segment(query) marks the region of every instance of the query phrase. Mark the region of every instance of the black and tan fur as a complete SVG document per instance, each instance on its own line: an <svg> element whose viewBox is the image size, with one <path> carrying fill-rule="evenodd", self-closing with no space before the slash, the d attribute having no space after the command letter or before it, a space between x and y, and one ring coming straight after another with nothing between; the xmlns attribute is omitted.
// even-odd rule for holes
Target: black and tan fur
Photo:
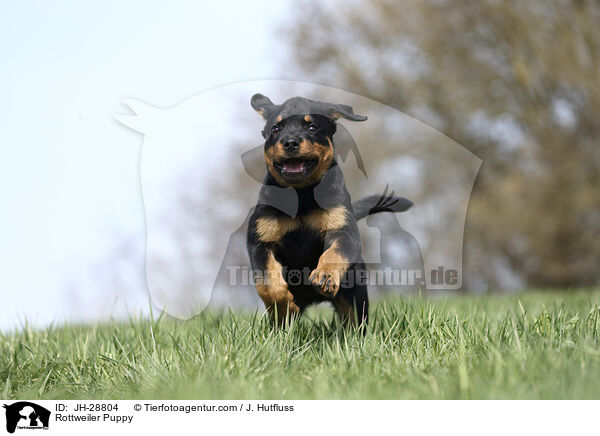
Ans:
<svg viewBox="0 0 600 436"><path fill-rule="evenodd" d="M264 160L268 170L259 197L256 208L248 224L247 245L252 269L263 273L256 282L256 288L267 309L281 326L290 316L299 315L308 305L330 300L342 320L359 324L366 323L368 318L368 303L365 268L361 255L361 245L356 220L381 211L404 211L413 204L404 198L371 196L352 203L340 168L336 161L333 137L336 130L336 122L340 117L354 121L363 121L367 118L355 114L350 106L320 102L297 97L288 100L280 105L275 105L265 96L257 94L252 97L251 105L265 119L264 138ZM290 216L277 207L277 199L272 196L275 189L297 197L299 207L295 216ZM291 271L304 271L300 280L292 280Z"/></svg>

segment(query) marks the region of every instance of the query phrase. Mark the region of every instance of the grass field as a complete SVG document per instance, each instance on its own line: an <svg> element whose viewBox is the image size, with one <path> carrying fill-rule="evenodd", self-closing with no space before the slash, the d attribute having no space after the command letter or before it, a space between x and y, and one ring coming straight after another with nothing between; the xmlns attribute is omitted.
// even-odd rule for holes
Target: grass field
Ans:
<svg viewBox="0 0 600 436"><path fill-rule="evenodd" d="M371 323L366 337L354 332L345 332L331 322L332 314L327 308L313 310L287 330L272 329L261 314L205 314L186 322L163 319L133 319L128 322L89 326L62 326L39 331L26 328L18 333L0 335L0 397L26 399L90 398L95 399L171 398L226 399L237 398L270 399L505 399L600 398L600 291L568 293L528 293L510 297L457 297L431 299L420 297L387 299L373 304Z"/></svg>

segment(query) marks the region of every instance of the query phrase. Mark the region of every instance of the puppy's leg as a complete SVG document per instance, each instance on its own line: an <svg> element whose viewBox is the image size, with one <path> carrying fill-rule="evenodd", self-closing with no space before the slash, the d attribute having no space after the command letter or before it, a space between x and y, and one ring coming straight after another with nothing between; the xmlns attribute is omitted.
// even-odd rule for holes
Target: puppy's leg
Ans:
<svg viewBox="0 0 600 436"><path fill-rule="evenodd" d="M332 302L337 313L344 327L350 323L355 323L355 315L352 303L352 299L347 297L340 291L333 300Z"/></svg>
<svg viewBox="0 0 600 436"><path fill-rule="evenodd" d="M366 326L368 319L368 311L369 307L367 287L366 284L357 284L354 289L352 305L353 311L355 315L357 324ZM363 331L366 332L366 329Z"/></svg>
<svg viewBox="0 0 600 436"><path fill-rule="evenodd" d="M265 259L262 277L256 280L256 285L257 291L272 319L281 327L285 326L287 321L299 314L299 307L294 303L294 299L283 277L282 270L282 266L275 258L271 250L265 250L264 255Z"/></svg>
<svg viewBox="0 0 600 436"><path fill-rule="evenodd" d="M356 285L355 287L338 293L332 302L340 319L345 326L350 324L355 325L359 325L366 324L368 320L368 300L367 289L365 285Z"/></svg>
<svg viewBox="0 0 600 436"><path fill-rule="evenodd" d="M351 265L360 260L360 239L357 226L347 208L343 206L338 206L326 211L315 212L307 221L309 226L321 233L324 243L324 251L319 258L318 264L309 277L316 292L330 298L334 298L339 290L343 275Z"/></svg>
<svg viewBox="0 0 600 436"><path fill-rule="evenodd" d="M368 320L368 302L367 281L368 277L364 262L360 261L356 263L345 273L344 286L335 296L332 301L336 311L343 325L346 326L350 324L360 326L364 324L365 328L362 332L366 332L366 324Z"/></svg>
<svg viewBox="0 0 600 436"><path fill-rule="evenodd" d="M330 245L323 253L320 257L317 266L311 273L309 277L315 290L319 293L327 297L335 297L339 290L342 277L348 268L349 264L348 258L344 255L340 249L338 241L334 240Z"/></svg>

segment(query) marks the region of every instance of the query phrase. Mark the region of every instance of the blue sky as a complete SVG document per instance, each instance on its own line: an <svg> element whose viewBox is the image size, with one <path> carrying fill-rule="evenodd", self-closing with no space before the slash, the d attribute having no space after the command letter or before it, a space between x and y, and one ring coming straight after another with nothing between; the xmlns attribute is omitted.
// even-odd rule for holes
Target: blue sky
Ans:
<svg viewBox="0 0 600 436"><path fill-rule="evenodd" d="M0 218L0 329L10 329L26 319L36 325L95 316L101 307L83 308L72 306L73 293L67 292L68 284L86 276L121 235L143 231L143 211L138 169L142 137L113 120L112 114L125 112L119 101L124 98L135 98L159 107L170 107L207 89L233 82L277 77L277 53L283 46L273 41L274 30L286 14L287 2L215 2L205 7L196 2L133 2L42 2L2 2L0 9L0 142L0 196L2 203ZM144 296L129 302L129 310L134 311L145 307ZM102 306L101 299L92 299L95 305ZM85 295L85 287L74 290Z"/></svg>

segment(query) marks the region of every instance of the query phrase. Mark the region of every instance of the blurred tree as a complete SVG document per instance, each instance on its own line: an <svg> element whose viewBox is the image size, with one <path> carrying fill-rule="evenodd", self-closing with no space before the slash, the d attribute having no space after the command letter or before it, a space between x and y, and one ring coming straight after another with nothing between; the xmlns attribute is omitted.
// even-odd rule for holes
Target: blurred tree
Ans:
<svg viewBox="0 0 600 436"><path fill-rule="evenodd" d="M334 2L298 1L291 10L295 24L286 23L284 34L293 48L284 71L301 71L294 78L342 88L381 101L430 124L485 160L470 201L465 236L465 286L499 289L517 285L559 287L596 285L600 279L600 120L600 2L580 0L567 1L427 0L377 0L368 2Z"/></svg>

